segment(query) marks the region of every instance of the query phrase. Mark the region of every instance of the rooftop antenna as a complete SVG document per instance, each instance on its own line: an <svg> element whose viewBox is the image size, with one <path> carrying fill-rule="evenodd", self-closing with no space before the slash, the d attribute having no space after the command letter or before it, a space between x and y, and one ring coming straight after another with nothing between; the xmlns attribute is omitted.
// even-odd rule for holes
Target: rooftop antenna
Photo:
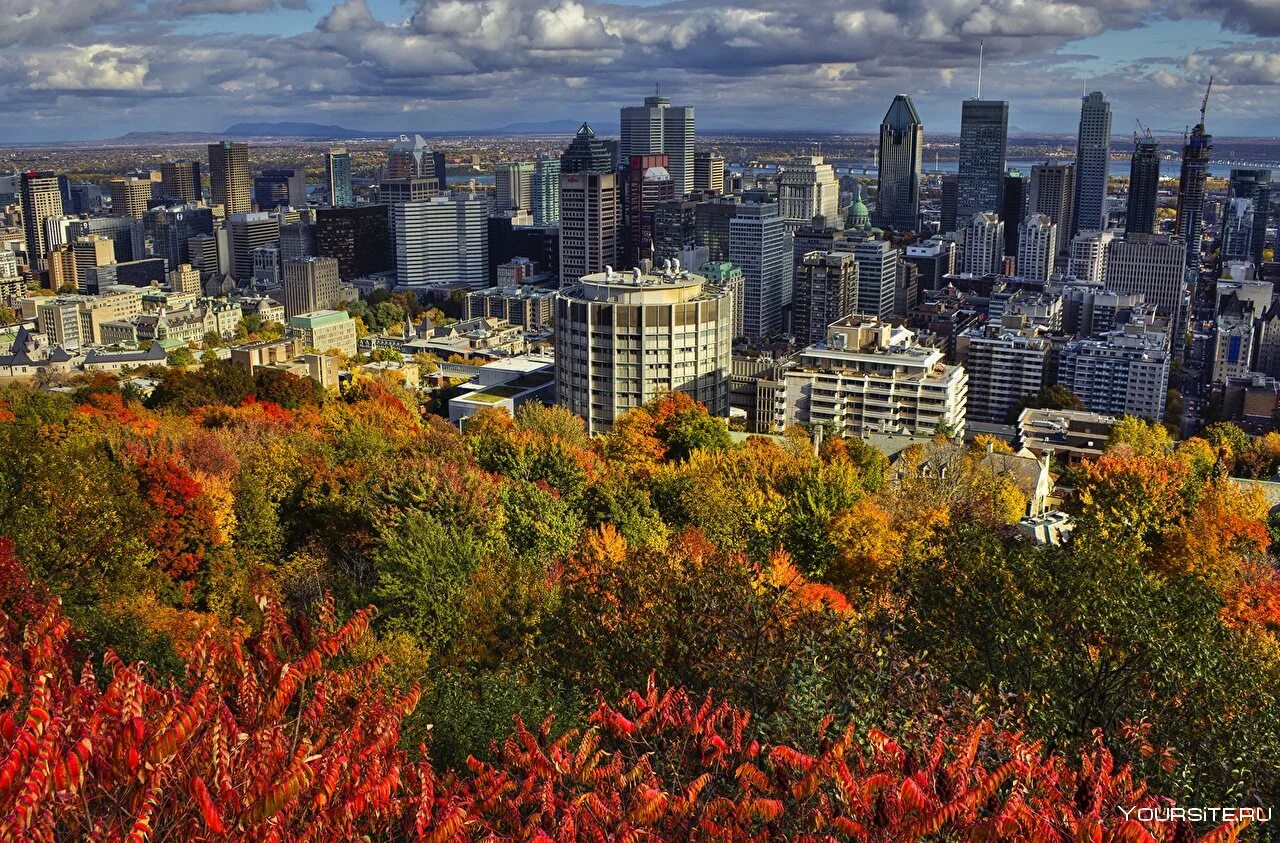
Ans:
<svg viewBox="0 0 1280 843"><path fill-rule="evenodd" d="M980 40L978 73L977 76L977 94L976 99L981 100L982 75L983 56L984 48L984 41Z"/></svg>

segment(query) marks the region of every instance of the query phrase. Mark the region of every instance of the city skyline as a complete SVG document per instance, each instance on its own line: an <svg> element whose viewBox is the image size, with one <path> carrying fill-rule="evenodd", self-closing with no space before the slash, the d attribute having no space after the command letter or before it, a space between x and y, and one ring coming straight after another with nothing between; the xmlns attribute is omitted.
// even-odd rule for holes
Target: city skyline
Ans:
<svg viewBox="0 0 1280 843"><path fill-rule="evenodd" d="M1167 7L1139 1L1116 9L1099 2L1019 4L1003 1L931 4L927 9L880 0L860 9L820 2L793 9L775 0L721 5L702 0L600 4L575 0L426 0L416 5L380 0L305 3L297 0L227 0L199 4L183 0L111 0L96 4L7 0L0 6L1 92L24 117L2 130L0 142L104 139L133 130L219 131L236 121L298 120L390 131L412 126L441 131L495 128L512 122L585 119L610 135L620 105L633 104L660 82L663 94L698 107L700 129L742 128L747 113L768 112L773 128L875 132L889 93L909 93L928 131L954 133L959 125L959 102L975 93L978 40L985 41L984 97L1011 100L1010 132L1070 132L1078 119L1081 89L1105 91L1120 133L1138 119L1170 130L1192 123L1206 77L1216 76L1209 120L1218 136L1275 134L1269 116L1280 89L1280 62L1275 61L1280 14L1248 0L1215 4L1190 0Z"/></svg>

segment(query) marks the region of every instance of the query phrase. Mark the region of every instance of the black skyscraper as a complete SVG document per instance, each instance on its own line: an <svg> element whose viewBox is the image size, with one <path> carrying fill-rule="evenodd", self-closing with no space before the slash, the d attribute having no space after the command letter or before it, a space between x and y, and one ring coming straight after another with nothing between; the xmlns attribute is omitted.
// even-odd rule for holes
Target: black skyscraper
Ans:
<svg viewBox="0 0 1280 843"><path fill-rule="evenodd" d="M320 256L334 258L338 261L340 278L347 280L394 269L388 222L388 205L379 204L317 209L316 214L316 244Z"/></svg>
<svg viewBox="0 0 1280 843"><path fill-rule="evenodd" d="M1126 233L1154 233L1161 159L1159 143L1152 137L1135 137L1135 148L1131 160L1126 222Z"/></svg>
<svg viewBox="0 0 1280 843"><path fill-rule="evenodd" d="M917 231L919 218L919 195L922 166L923 128L919 117L909 97L903 93L895 97L880 127L878 166L878 190L873 222L879 227L904 231Z"/></svg>
<svg viewBox="0 0 1280 843"><path fill-rule="evenodd" d="M1212 146L1212 135L1207 134L1203 121L1193 129L1184 146L1180 174L1176 230L1185 240L1187 249L1186 264L1189 268L1198 269L1204 228L1205 195L1210 153Z"/></svg>
<svg viewBox="0 0 1280 843"><path fill-rule="evenodd" d="M976 213L998 212L1002 206L1001 195L1005 172L1009 105L1007 101L975 100L963 102L962 111L958 177L956 226L964 227Z"/></svg>
<svg viewBox="0 0 1280 843"><path fill-rule="evenodd" d="M1005 224L1005 254L1016 256L1018 252L1018 225L1027 217L1028 181L1020 172L1012 171L1004 176L1003 195L1000 216Z"/></svg>

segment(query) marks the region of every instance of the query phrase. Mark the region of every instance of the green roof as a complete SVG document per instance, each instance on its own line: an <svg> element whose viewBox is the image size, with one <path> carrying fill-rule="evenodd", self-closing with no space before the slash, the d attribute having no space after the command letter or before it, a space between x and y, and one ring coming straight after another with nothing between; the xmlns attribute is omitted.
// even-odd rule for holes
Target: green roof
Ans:
<svg viewBox="0 0 1280 843"><path fill-rule="evenodd" d="M350 320L349 314L345 311L323 310L313 311L313 312L296 315L290 318L290 327L312 329L339 324Z"/></svg>

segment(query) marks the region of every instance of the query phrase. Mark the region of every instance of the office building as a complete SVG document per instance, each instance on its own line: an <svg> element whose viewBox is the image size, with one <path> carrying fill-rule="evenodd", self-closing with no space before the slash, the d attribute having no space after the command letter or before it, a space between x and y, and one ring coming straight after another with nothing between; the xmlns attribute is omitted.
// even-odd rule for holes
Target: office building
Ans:
<svg viewBox="0 0 1280 843"><path fill-rule="evenodd" d="M972 219L973 215L981 213L998 213L1002 206L1003 179L1006 172L1006 157L1009 102L973 99L965 101L962 106L957 195L957 222Z"/></svg>
<svg viewBox="0 0 1280 843"><path fill-rule="evenodd" d="M1253 253L1252 242L1254 227L1254 200L1250 199L1235 198L1229 199L1223 210L1223 218L1221 223L1222 257L1224 261L1250 261Z"/></svg>
<svg viewBox="0 0 1280 843"><path fill-rule="evenodd" d="M345 146L337 146L329 148L325 155L325 171L330 205L334 207L342 207L354 204L354 195L352 185L351 160L350 154Z"/></svg>
<svg viewBox="0 0 1280 843"><path fill-rule="evenodd" d="M317 224L298 222L281 226L279 248L281 261L319 256L317 236ZM389 255L389 249L386 245L385 230L382 240L386 254ZM381 218L385 229L385 211Z"/></svg>
<svg viewBox="0 0 1280 843"><path fill-rule="evenodd" d="M708 261L717 262L729 260L730 222L736 214L739 203L736 197L726 196L703 201L697 203L695 214L697 244L708 247Z"/></svg>
<svg viewBox="0 0 1280 843"><path fill-rule="evenodd" d="M435 286L459 284L479 290L489 286L488 200L483 194L459 192L448 196L438 196L424 201L403 203L393 207L397 285L402 286Z"/></svg>
<svg viewBox="0 0 1280 843"><path fill-rule="evenodd" d="M967 415L970 421L1005 424L1011 411L1022 398L1035 394L1046 384L1050 366L1052 344L1039 327L1009 327L999 324L991 324L963 332L956 339L956 358L968 374L968 392Z"/></svg>
<svg viewBox="0 0 1280 843"><path fill-rule="evenodd" d="M229 252L226 248L227 231L223 230L213 234L203 234L192 237L188 243L191 264L205 277L222 274L230 269L230 261Z"/></svg>
<svg viewBox="0 0 1280 843"><path fill-rule="evenodd" d="M162 163L160 190L162 197L172 202L186 205L197 204L203 201L203 194L201 172L201 162L193 160L174 160Z"/></svg>
<svg viewBox="0 0 1280 843"><path fill-rule="evenodd" d="M260 246L278 243L280 228L278 218L265 212L231 214L227 219L226 228L228 234L231 263L230 274L239 281L247 281L254 277L253 252Z"/></svg>
<svg viewBox="0 0 1280 843"><path fill-rule="evenodd" d="M1080 280L1104 283L1106 279L1107 261L1107 254L1114 235L1112 231L1082 231L1072 238L1068 274Z"/></svg>
<svg viewBox="0 0 1280 843"><path fill-rule="evenodd" d="M1044 214L1031 214L1018 224L1019 231L1016 270L1019 277L1040 281L1047 281L1053 272L1055 258L1057 254L1057 226Z"/></svg>
<svg viewBox="0 0 1280 843"><path fill-rule="evenodd" d="M812 251L804 255L795 269L792 304L792 333L798 346L808 346L825 340L829 324L853 314L857 304L859 280L858 265L854 255L849 253Z"/></svg>
<svg viewBox="0 0 1280 843"><path fill-rule="evenodd" d="M658 206L675 200L676 187L667 167L668 160L665 154L649 155L631 155L625 171L625 214L626 240L623 264L627 266L638 266L642 259L654 258L654 237L655 213Z"/></svg>
<svg viewBox="0 0 1280 843"><path fill-rule="evenodd" d="M957 230L957 220L958 188L959 181L957 174L946 174L941 177L940 184L940 233L951 233Z"/></svg>
<svg viewBox="0 0 1280 843"><path fill-rule="evenodd" d="M281 269L281 256L278 243L268 243L253 250L253 277L255 282L271 287L279 284L282 278Z"/></svg>
<svg viewBox="0 0 1280 843"><path fill-rule="evenodd" d="M880 228L901 231L914 231L918 230L920 184L922 172L923 125L909 97L903 93L894 98L881 124L879 142L876 209L872 216L873 223Z"/></svg>
<svg viewBox="0 0 1280 843"><path fill-rule="evenodd" d="M995 212L973 213L963 231L963 247L962 272L977 275L984 275L988 273L1000 273L1002 268L1005 224Z"/></svg>
<svg viewBox="0 0 1280 843"><path fill-rule="evenodd" d="M1134 234L1112 240L1108 246L1106 256L1105 289L1116 292L1142 294L1146 303L1154 305L1160 314L1172 317L1175 325L1180 324L1183 314L1182 307L1186 291L1185 268L1186 247L1180 238L1163 235Z"/></svg>
<svg viewBox="0 0 1280 843"><path fill-rule="evenodd" d="M66 227L66 237L68 242L87 234L101 234L111 237L114 242L116 260L121 262L139 260L146 257L144 225L142 221L124 217L98 217L94 218L70 220Z"/></svg>
<svg viewBox="0 0 1280 843"><path fill-rule="evenodd" d="M833 167L820 156L796 156L782 166L778 179L778 201L780 213L785 220L794 224L808 224L818 217L822 217L826 224L835 225L839 218L839 182L835 175Z"/></svg>
<svg viewBox="0 0 1280 843"><path fill-rule="evenodd" d="M415 178L436 178L441 190L446 186L441 174L437 172L437 161L422 136L416 133L412 138L402 133L392 144L388 151L387 159L382 178L386 180L399 180Z"/></svg>
<svg viewBox="0 0 1280 843"><path fill-rule="evenodd" d="M1001 219L1006 222L1005 231L1004 254L1008 256L1017 256L1019 247L1019 223L1028 217L1029 181L1018 171L1010 171L1004 176L1002 206L999 212Z"/></svg>
<svg viewBox="0 0 1280 843"><path fill-rule="evenodd" d="M322 310L335 309L339 304L340 281L338 261L328 257L311 257L284 261L282 270L283 302L286 317Z"/></svg>
<svg viewBox="0 0 1280 843"><path fill-rule="evenodd" d="M19 178L19 189L28 263L36 273L47 269L47 256L50 251L45 229L45 220L63 216L63 203L57 174L51 172L23 172Z"/></svg>
<svg viewBox="0 0 1280 843"><path fill-rule="evenodd" d="M854 244L853 251L856 260L858 276L858 286L856 312L865 316L884 320L893 314L899 275L900 252L890 242L882 240L868 240Z"/></svg>
<svg viewBox="0 0 1280 843"><path fill-rule="evenodd" d="M779 213L778 203L745 202L735 206L735 213L729 221L729 245L728 260L741 269L743 274L743 301L744 335L751 338L761 338L780 332L783 327L782 308L791 283L792 257L786 237L785 222Z"/></svg>
<svg viewBox="0 0 1280 843"><path fill-rule="evenodd" d="M671 106L669 98L656 95L645 99L643 106L621 108L619 154L620 161L628 162L633 155L651 155L664 154L668 156L668 167L675 187L676 199L694 190L694 143L695 127L694 108L686 106Z"/></svg>
<svg viewBox="0 0 1280 843"><path fill-rule="evenodd" d="M931 435L943 427L961 433L965 430L968 376L962 367L945 363L942 350L920 345L913 331L862 315L851 316L830 325L825 342L806 348L779 373L782 383L769 409L773 410L772 423L766 425L776 432L795 424L824 425L840 436L859 437L875 433Z"/></svg>
<svg viewBox="0 0 1280 843"><path fill-rule="evenodd" d="M539 331L552 326L552 318L557 290L531 285L494 287L468 292L466 303L466 316L468 320L480 318L496 318L530 331Z"/></svg>
<svg viewBox="0 0 1280 843"><path fill-rule="evenodd" d="M189 240L199 234L212 234L214 230L213 210L199 205L179 205L152 210L148 217L155 254L166 259L168 266L172 268L190 262Z"/></svg>
<svg viewBox="0 0 1280 843"><path fill-rule="evenodd" d="M191 265L183 263L174 270L169 271L166 276L166 282L171 291L181 294L194 294L198 295L201 291L201 278L200 271Z"/></svg>
<svg viewBox="0 0 1280 843"><path fill-rule="evenodd" d="M253 200L259 210L266 211L281 207L301 208L306 206L305 170L299 169L267 169L254 179Z"/></svg>
<svg viewBox="0 0 1280 843"><path fill-rule="evenodd" d="M1126 233L1151 234L1155 232L1155 220L1158 200L1161 154L1159 142L1148 134L1142 137L1134 135L1134 151L1131 158L1125 229Z"/></svg>
<svg viewBox="0 0 1280 843"><path fill-rule="evenodd" d="M917 267L920 273L920 288L924 291L938 290L946 286L947 282L943 280L946 275L953 274L956 270L956 244L950 240L935 239L906 246L904 261Z"/></svg>
<svg viewBox="0 0 1280 843"><path fill-rule="evenodd" d="M693 200L673 200L658 203L653 212L653 258L655 265L660 265L664 260L679 259L685 266L698 266L706 262L706 258L695 262L687 261L699 250L709 254L709 249L699 245L697 234L697 202Z"/></svg>
<svg viewBox="0 0 1280 843"><path fill-rule="evenodd" d="M591 434L606 433L620 415L668 391L683 391L704 405L712 416L728 416L732 329L732 303L725 289L709 285L703 277L689 272L647 273L637 269L630 273L590 273L558 293L555 306L555 361L557 402L584 419Z"/></svg>
<svg viewBox="0 0 1280 843"><path fill-rule="evenodd" d="M707 262L700 265L696 272L706 278L709 285L723 289L729 294L732 305L732 317L731 322L732 334L735 339L744 335L744 284L742 272L740 268L726 261L719 262Z"/></svg>
<svg viewBox="0 0 1280 843"><path fill-rule="evenodd" d="M339 276L345 281L395 269L388 216L388 206L381 204L317 209L314 230L314 254L337 260ZM291 251L289 257L303 257Z"/></svg>
<svg viewBox="0 0 1280 843"><path fill-rule="evenodd" d="M1268 224L1269 224L1273 190L1270 170L1255 168L1232 168L1228 186L1228 201L1243 199L1252 202L1252 230L1249 236L1250 249L1246 258L1257 266L1262 266Z"/></svg>
<svg viewBox="0 0 1280 843"><path fill-rule="evenodd" d="M597 139L595 133L585 121L578 130L574 139L565 150L560 160L560 169L562 174L567 173L592 172L611 173L616 170L613 161L613 155L604 142Z"/></svg>
<svg viewBox="0 0 1280 843"><path fill-rule="evenodd" d="M1075 163L1056 164L1045 163L1032 166L1028 199L1028 213L1045 214L1062 231L1074 230L1076 183L1077 172Z"/></svg>
<svg viewBox="0 0 1280 843"><path fill-rule="evenodd" d="M1107 211L1106 202L1109 173L1111 129L1112 116L1109 103L1101 92L1095 91L1083 97L1079 124L1076 163L1075 221L1071 230L1060 228L1064 238L1086 230L1105 230L1107 226Z"/></svg>
<svg viewBox="0 0 1280 843"><path fill-rule="evenodd" d="M494 174L494 197L493 210L499 212L521 209L529 212L533 206L533 182L536 165L532 162L509 162L497 164Z"/></svg>
<svg viewBox="0 0 1280 843"><path fill-rule="evenodd" d="M75 254L71 245L63 245L49 252L47 260L48 279L47 288L56 291L61 291L65 288L80 290L75 260ZM16 261L13 262L12 268L2 262L6 259L0 255L0 279L16 278ZM4 250L3 255L12 256L12 252Z"/></svg>
<svg viewBox="0 0 1280 843"><path fill-rule="evenodd" d="M560 217L559 194L559 179L561 164L559 157L542 154L535 162L531 188L531 209L535 225L544 226L556 224Z"/></svg>
<svg viewBox="0 0 1280 843"><path fill-rule="evenodd" d="M1167 394L1170 359L1167 335L1141 322L1107 333L1102 338L1074 340L1061 349L1058 367L1058 383L1080 398L1089 411L1115 416L1128 415L1159 421L1163 418Z"/></svg>
<svg viewBox="0 0 1280 843"><path fill-rule="evenodd" d="M620 266L619 234L621 212L617 173L608 171L563 169L560 178L560 277L562 285L572 284L585 275L604 271L606 266Z"/></svg>
<svg viewBox="0 0 1280 843"><path fill-rule="evenodd" d="M236 142L220 142L208 144L210 189L211 205L222 206L224 216L251 212L251 181L249 173L248 144Z"/></svg>
<svg viewBox="0 0 1280 843"><path fill-rule="evenodd" d="M113 239L104 235L91 234L76 238L71 245L75 260L77 287L80 291L88 291L88 273L90 269L116 263L116 257Z"/></svg>
<svg viewBox="0 0 1280 843"><path fill-rule="evenodd" d="M723 158L719 153L708 151L695 152L693 165L694 169L693 191L700 194L712 193L716 194L725 193L725 163Z"/></svg>
<svg viewBox="0 0 1280 843"><path fill-rule="evenodd" d="M146 179L132 178L116 178L107 183L113 215L140 219L147 213L148 205L152 198L152 182Z"/></svg>
<svg viewBox="0 0 1280 843"><path fill-rule="evenodd" d="M357 333L354 321L346 311L319 310L313 312L295 315L289 318L290 333L300 339L305 349L313 349L319 353L334 353L353 358L357 353Z"/></svg>
<svg viewBox="0 0 1280 843"><path fill-rule="evenodd" d="M1199 270L1205 219L1205 193L1212 146L1212 135L1207 133L1203 118L1192 131L1183 148L1176 213L1175 231L1182 238L1185 248L1185 265L1194 272Z"/></svg>

